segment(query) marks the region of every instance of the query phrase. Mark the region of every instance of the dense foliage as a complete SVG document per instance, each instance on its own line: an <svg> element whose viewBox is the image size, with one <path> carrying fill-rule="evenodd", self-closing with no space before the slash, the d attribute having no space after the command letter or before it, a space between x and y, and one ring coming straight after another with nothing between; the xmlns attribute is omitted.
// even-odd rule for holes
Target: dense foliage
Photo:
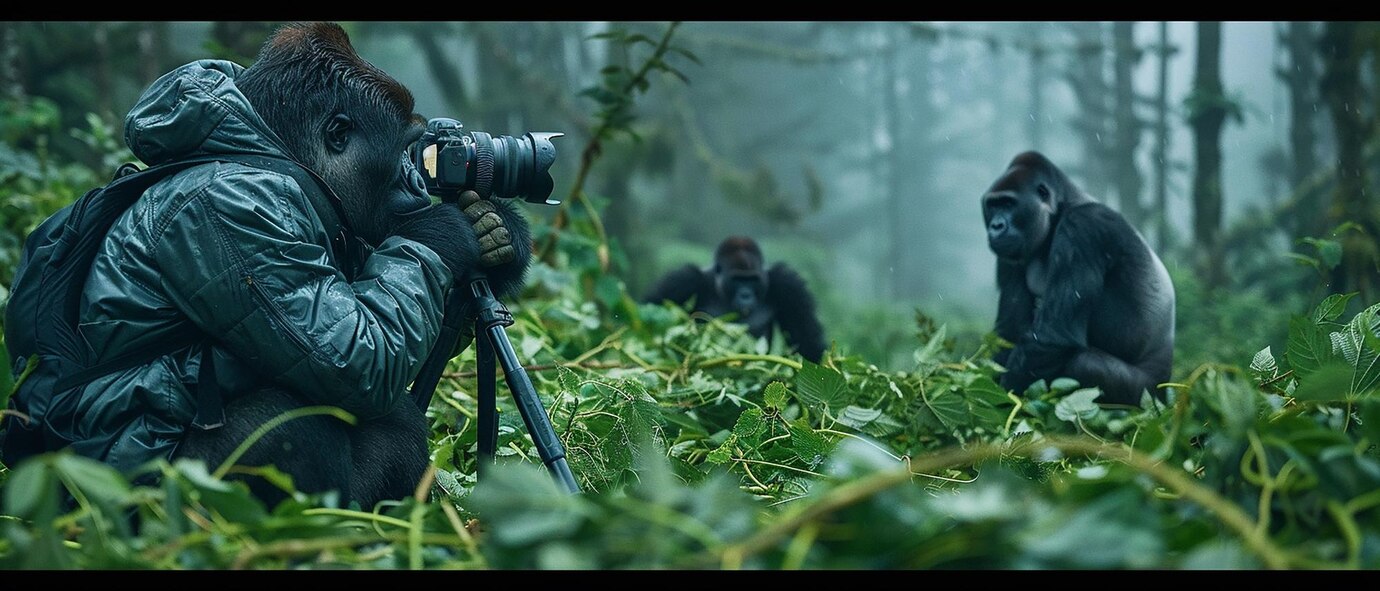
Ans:
<svg viewBox="0 0 1380 591"><path fill-rule="evenodd" d="M1205 364L1186 376L1165 405L1146 399L1140 408L1098 406L1093 391L1060 379L1018 399L994 384L993 341L957 350L944 327L919 314L909 370L884 372L863 358L834 352L819 366L766 349L735 324L694 322L679 309L633 304L616 278L600 273L576 221L557 258L566 271L539 264L510 333L540 392L587 494L564 496L544 472L510 399L500 399L500 463L477 479L473 352L456 359L431 408L435 471L410 500L373 507L339 507L333 498L300 495L272 509L252 500L242 483L221 478L239 472L267 475L289 490L292 483L270 468L179 463L148 466L162 483L140 486L102 465L66 453L41 457L4 472L0 563L14 567L524 567L1380 567L1380 465L1373 442L1380 439L1380 304L1345 319L1346 296L1330 296L1310 313L1291 319L1284 349L1264 348L1244 365Z"/></svg>

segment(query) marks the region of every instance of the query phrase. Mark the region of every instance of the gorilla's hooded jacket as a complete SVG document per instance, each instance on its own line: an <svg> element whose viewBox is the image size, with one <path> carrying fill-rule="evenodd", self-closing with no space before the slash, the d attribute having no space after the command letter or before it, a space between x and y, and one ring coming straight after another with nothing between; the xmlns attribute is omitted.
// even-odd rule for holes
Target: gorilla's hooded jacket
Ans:
<svg viewBox="0 0 1380 591"><path fill-rule="evenodd" d="M170 457L194 418L203 347L209 347L216 382L227 398L270 383L289 388L313 403L338 406L364 419L386 414L399 401L439 334L445 288L452 283L452 273L435 253L419 243L395 236L380 243L348 278L330 245L341 223L331 204L314 201L291 177L237 164L198 165L156 183L115 223L96 258L83 295L79 328L97 362L158 343L191 325L208 336L206 341L141 366L106 376L69 395L78 397L67 435L77 452L128 471L151 459ZM201 60L165 74L146 91L125 119L125 141L135 155L150 166L189 156L222 153L285 155L283 145L234 85L243 68L228 61Z"/></svg>

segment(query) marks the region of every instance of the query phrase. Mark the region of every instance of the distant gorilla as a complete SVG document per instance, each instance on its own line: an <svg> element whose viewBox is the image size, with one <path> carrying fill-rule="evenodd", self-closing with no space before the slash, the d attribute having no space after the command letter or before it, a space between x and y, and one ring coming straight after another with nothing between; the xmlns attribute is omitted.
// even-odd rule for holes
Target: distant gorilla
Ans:
<svg viewBox="0 0 1380 591"><path fill-rule="evenodd" d="M1175 295L1165 267L1135 229L1120 214L1088 197L1058 168L1039 153L1032 151L1018 155L984 195L982 205L989 246L998 257L997 278L1000 295L995 331L1016 346L994 358L1007 368L1001 384L1021 394L1035 380L1066 376L1103 390L1100 402L1138 405L1143 390L1162 397L1157 385L1170 380L1174 341Z"/></svg>
<svg viewBox="0 0 1380 591"><path fill-rule="evenodd" d="M770 343L773 325L778 326L784 334L788 344L807 359L818 364L826 347L823 331L816 314L814 299L800 276L784 263L776 263L769 271L765 271L762 253L755 241L746 237L729 237L720 244L716 252L713 265L703 270L693 265L687 265L664 276L653 285L644 298L644 302L657 303L668 300L680 305L695 298L695 311L717 316L733 312L737 314L737 321L746 324L754 337L766 337Z"/></svg>

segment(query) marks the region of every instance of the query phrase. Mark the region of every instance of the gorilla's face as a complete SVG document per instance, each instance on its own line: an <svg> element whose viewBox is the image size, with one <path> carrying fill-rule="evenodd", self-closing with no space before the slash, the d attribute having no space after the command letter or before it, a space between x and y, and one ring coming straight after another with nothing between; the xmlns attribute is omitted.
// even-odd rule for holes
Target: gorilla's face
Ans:
<svg viewBox="0 0 1380 591"><path fill-rule="evenodd" d="M357 235L373 245L377 245L387 236L389 229L389 214L414 211L431 203L421 177L405 154L407 147L419 138L424 130L419 116L403 123L381 113L364 112L352 116L347 113L334 114L324 125L322 147L316 168L342 200L348 223Z"/></svg>
<svg viewBox="0 0 1380 591"><path fill-rule="evenodd" d="M1040 251L1048 239L1053 217L1057 210L1057 201L1050 183L1040 175L1025 167L1013 166L983 196L982 206L989 248L1001 259L1017 262L1025 261Z"/></svg>
<svg viewBox="0 0 1380 591"><path fill-rule="evenodd" d="M738 313L740 318L747 318L765 297L765 288L763 278L758 274L732 276L727 279L723 293L724 298Z"/></svg>

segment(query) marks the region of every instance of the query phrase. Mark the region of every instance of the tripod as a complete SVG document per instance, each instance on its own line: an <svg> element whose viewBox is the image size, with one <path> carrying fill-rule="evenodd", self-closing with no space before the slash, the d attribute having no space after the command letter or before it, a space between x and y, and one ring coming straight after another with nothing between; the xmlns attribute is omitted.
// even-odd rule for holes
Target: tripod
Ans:
<svg viewBox="0 0 1380 591"><path fill-rule="evenodd" d="M492 462L497 445L498 428L496 400L496 360L502 365L507 385L543 462L553 476L568 492L577 493L580 489L565 458L565 452L529 377L519 361L504 328L514 323L512 315L493 294L485 276L477 271L467 278L470 294L458 286L451 290L446 306L441 333L434 348L417 376L411 393L421 409L427 409L443 370L459 338L464 320L467 294L476 310L475 333L478 385L478 437L479 465L481 472Z"/></svg>

